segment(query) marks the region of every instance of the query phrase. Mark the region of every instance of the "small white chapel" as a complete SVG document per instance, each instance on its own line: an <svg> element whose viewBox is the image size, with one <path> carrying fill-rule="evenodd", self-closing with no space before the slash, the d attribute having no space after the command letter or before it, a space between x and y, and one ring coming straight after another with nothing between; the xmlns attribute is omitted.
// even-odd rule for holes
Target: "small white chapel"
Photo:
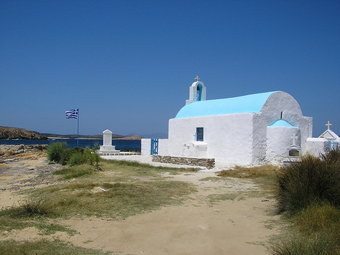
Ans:
<svg viewBox="0 0 340 255"><path fill-rule="evenodd" d="M308 152L309 147L317 153L320 149L324 150L327 142L325 138L314 140L311 147L308 141L312 136L313 118L303 116L300 105L290 94L281 91L277 91L254 94L237 97L212 100L206 100L206 87L196 76L196 81L189 88L189 98L184 106L180 109L175 117L169 120L168 131L168 139L142 139L142 155L156 154L165 156L195 158L213 158L215 161L244 166L259 165L267 163L278 164L298 158Z"/></svg>

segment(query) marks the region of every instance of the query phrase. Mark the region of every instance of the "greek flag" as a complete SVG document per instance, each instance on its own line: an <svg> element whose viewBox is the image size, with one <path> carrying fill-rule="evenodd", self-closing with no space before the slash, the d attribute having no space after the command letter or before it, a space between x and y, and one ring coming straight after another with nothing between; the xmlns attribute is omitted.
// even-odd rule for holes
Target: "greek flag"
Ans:
<svg viewBox="0 0 340 255"><path fill-rule="evenodd" d="M73 109L65 112L66 116L67 119L71 118L78 119L78 117L79 109Z"/></svg>

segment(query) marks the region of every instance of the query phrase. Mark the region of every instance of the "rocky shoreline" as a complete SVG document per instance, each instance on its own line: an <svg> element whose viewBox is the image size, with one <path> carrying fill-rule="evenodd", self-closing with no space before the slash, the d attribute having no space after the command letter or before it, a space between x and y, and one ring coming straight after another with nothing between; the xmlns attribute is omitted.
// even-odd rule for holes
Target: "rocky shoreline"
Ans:
<svg viewBox="0 0 340 255"><path fill-rule="evenodd" d="M0 145L0 159L3 158L12 157L10 156L26 153L36 153L44 151L48 150L47 149L48 145L26 145L20 144L22 145Z"/></svg>

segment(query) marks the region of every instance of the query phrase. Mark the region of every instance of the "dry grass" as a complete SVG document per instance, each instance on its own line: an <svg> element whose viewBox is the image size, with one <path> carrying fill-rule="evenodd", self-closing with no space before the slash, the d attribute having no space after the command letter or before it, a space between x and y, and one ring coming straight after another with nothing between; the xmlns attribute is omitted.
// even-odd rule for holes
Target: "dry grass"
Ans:
<svg viewBox="0 0 340 255"><path fill-rule="evenodd" d="M54 176L59 177L57 183L50 186L19 191L21 195L27 195L27 199L16 206L0 211L0 230L7 231L32 227L38 228L41 234L49 235L61 230L72 236L75 231L54 223L54 219L61 218L94 216L110 218L116 220L158 209L164 206L181 204L191 193L197 191L192 185L185 182L173 181L163 177L161 173L168 172L172 175L188 171L192 173L192 169L157 168L148 165L131 162L117 161L102 161L99 166L105 171L93 171L93 166L82 165L54 172ZM87 250L58 242L41 241L33 242L19 242L9 241L0 243L0 254L103 254L99 251Z"/></svg>
<svg viewBox="0 0 340 255"><path fill-rule="evenodd" d="M277 206L280 212L282 212L291 227L286 229L282 239L278 242L274 243L272 247L273 254L283 255L294 254L340 254L340 233L339 235L340 219L340 151L332 151L320 158L309 156L303 157L301 162L282 169L277 178L278 187L277 200Z"/></svg>
<svg viewBox="0 0 340 255"><path fill-rule="evenodd" d="M263 165L261 166L249 167L249 168L237 166L230 170L225 170L218 173L217 172L217 176L224 178L245 178L249 179L261 187L261 190L258 191L248 195L257 196L267 196L272 197L276 194L277 190L276 179L278 172L280 171L278 166L270 165Z"/></svg>
<svg viewBox="0 0 340 255"><path fill-rule="evenodd" d="M48 217L58 217L95 216L106 217L116 219L124 219L130 216L154 210L167 205L180 204L186 196L195 190L191 185L183 182L173 181L142 181L134 180L128 183L120 182L95 182L86 180L56 185L29 192L33 200L42 201L42 206L47 207L49 212Z"/></svg>
<svg viewBox="0 0 340 255"><path fill-rule="evenodd" d="M70 244L65 243L58 240L51 241L43 239L42 240L17 242L10 240L0 242L0 255L25 255L32 254L41 255L45 254L52 255L62 255L66 254L71 255L108 255L112 253L99 251L98 250L88 249L83 248L74 246Z"/></svg>
<svg viewBox="0 0 340 255"><path fill-rule="evenodd" d="M116 161L103 161L100 166L106 171L93 171L89 165L82 165L60 170L52 173L60 179L57 184L44 187L21 191L20 194L28 196L28 199L18 206L0 212L1 216L10 219L25 220L65 217L102 216L115 219L119 219L146 212L158 209L163 206L178 204L182 203L186 199L190 193L197 191L191 184L177 181L173 181L163 178L161 174L165 172L176 173L188 171L185 169L157 168L149 165L132 162ZM16 224L11 220L7 221L11 224L6 224L6 229L17 228L21 225ZM187 170L191 172L192 168Z"/></svg>
<svg viewBox="0 0 340 255"><path fill-rule="evenodd" d="M217 175L221 177L225 177L244 178L255 178L264 177L275 178L276 174L277 170L278 172L279 167L272 165L261 165L263 166L248 167L250 168L245 167L235 166L233 169L229 170L224 170L218 173Z"/></svg>

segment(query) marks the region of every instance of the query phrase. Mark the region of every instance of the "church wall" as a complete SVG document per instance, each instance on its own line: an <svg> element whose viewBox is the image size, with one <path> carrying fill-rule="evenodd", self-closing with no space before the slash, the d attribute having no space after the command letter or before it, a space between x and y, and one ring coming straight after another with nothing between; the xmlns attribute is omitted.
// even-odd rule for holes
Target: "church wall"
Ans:
<svg viewBox="0 0 340 255"><path fill-rule="evenodd" d="M301 137L301 143L302 155L306 154L308 150L307 145L307 139L312 137L313 127L313 118L311 117L302 117L299 122L300 133Z"/></svg>
<svg viewBox="0 0 340 255"><path fill-rule="evenodd" d="M253 151L253 157L252 164L255 165L259 165L265 163L267 145L266 141L267 133L267 123L266 119L262 117L262 113L255 113L253 116L253 141L252 145Z"/></svg>
<svg viewBox="0 0 340 255"><path fill-rule="evenodd" d="M289 150L294 144L293 139L293 135L297 136L296 137L295 142L295 148L299 149L301 144L301 138L299 129L295 127L268 127L267 132L267 150L266 161L272 163L281 163L285 160L289 158Z"/></svg>
<svg viewBox="0 0 340 255"><path fill-rule="evenodd" d="M168 155L168 139L159 139L159 142L158 155Z"/></svg>
<svg viewBox="0 0 340 255"><path fill-rule="evenodd" d="M318 157L323 154L327 154L326 153L328 150L328 140L324 138L308 138L306 142L306 154L307 154Z"/></svg>
<svg viewBox="0 0 340 255"><path fill-rule="evenodd" d="M150 155L151 155L151 139L147 139L143 138L142 140L141 138L141 155L145 156Z"/></svg>
<svg viewBox="0 0 340 255"><path fill-rule="evenodd" d="M301 141L301 148L303 155L306 151L306 139L312 136L312 131L313 119L310 117L304 117L301 110L300 106L296 100L292 96L287 93L283 92L276 92L271 95L267 100L261 110L260 118L262 118L261 122L265 123L269 126L281 118L286 121L292 125L297 127L300 129Z"/></svg>
<svg viewBox="0 0 340 255"><path fill-rule="evenodd" d="M143 138L142 140L141 138L141 155L146 156L151 155L151 139L147 138ZM168 153L168 139L158 139L158 154L161 155L167 155Z"/></svg>
<svg viewBox="0 0 340 255"><path fill-rule="evenodd" d="M246 113L242 114L234 114L187 118L173 119L169 120L169 132L168 155L173 156L184 156L184 144L196 140L196 127L204 127L204 141L207 145L206 157L210 158L214 158L218 161L228 162L241 165L247 165L252 164L253 157L252 156L253 150L252 152L253 121L251 113Z"/></svg>
<svg viewBox="0 0 340 255"><path fill-rule="evenodd" d="M271 95L267 100L261 110L261 117L266 120L268 126L272 124L281 118L285 120L292 125L299 126L299 120L303 117L301 109L298 103L292 96L287 93L283 92L276 92Z"/></svg>

